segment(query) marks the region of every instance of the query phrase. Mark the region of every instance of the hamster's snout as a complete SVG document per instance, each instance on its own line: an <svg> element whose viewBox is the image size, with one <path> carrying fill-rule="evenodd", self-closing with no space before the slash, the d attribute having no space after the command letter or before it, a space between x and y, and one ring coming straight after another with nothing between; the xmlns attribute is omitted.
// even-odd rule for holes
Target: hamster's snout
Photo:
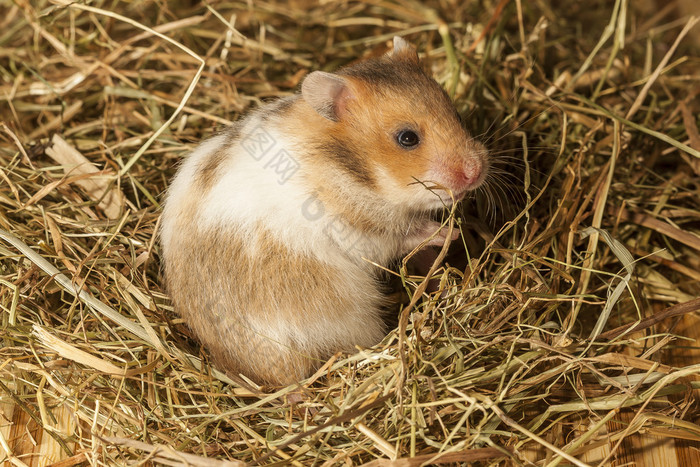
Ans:
<svg viewBox="0 0 700 467"><path fill-rule="evenodd" d="M476 157L472 157L458 165L447 165L440 171L442 175L436 178L443 180L442 185L451 192L456 200L462 199L467 193L479 187L483 181L487 169L481 159Z"/></svg>
<svg viewBox="0 0 700 467"><path fill-rule="evenodd" d="M458 198L462 198L466 193L479 187L486 177L488 171L487 150L479 143L473 142L468 149L468 155L456 167L452 167L451 174L451 187L453 191Z"/></svg>
<svg viewBox="0 0 700 467"><path fill-rule="evenodd" d="M475 142L471 142L465 154L448 158L441 164L438 164L429 175L428 177L442 185L445 190L451 192L455 200L461 200L470 191L477 189L484 181L488 172L489 166L487 154L487 150L479 143Z"/></svg>

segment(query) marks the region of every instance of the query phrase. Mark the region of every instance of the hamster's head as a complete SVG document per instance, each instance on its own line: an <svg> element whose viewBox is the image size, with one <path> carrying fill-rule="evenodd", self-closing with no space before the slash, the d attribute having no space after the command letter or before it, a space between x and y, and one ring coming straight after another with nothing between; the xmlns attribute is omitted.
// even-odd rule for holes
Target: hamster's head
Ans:
<svg viewBox="0 0 700 467"><path fill-rule="evenodd" d="M390 202L422 210L438 208L451 202L452 195L457 201L483 183L489 166L487 152L483 145L473 139L462 126L459 115L446 92L422 70L415 50L403 39L395 36L393 50L382 57L368 60L345 68L336 73L312 72L302 83L302 97L321 118L326 138L322 144L340 168L350 173L357 183L366 185Z"/></svg>

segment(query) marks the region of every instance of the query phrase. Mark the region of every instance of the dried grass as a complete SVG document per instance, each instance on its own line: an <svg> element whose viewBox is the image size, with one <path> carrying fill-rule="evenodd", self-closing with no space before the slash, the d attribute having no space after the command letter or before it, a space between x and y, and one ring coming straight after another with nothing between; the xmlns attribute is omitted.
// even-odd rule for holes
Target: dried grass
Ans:
<svg viewBox="0 0 700 467"><path fill-rule="evenodd" d="M121 465L142 461L167 465L312 464L416 465L450 463L541 465L608 463L619 457L626 439L639 432L690 443L700 443L698 344L682 328L696 324L700 301L700 68L697 21L675 14L675 4L655 12L652 2L508 2L363 2L152 2L29 3L18 0L0 17L0 207L0 447L0 457L15 465L36 465L38 451L63 465ZM381 51L394 33L415 42L435 77L452 93L467 123L492 148L498 171L490 192L478 198L462 221L463 243L447 257L448 267L437 270L443 294L417 297L403 313L402 325L375 348L336 357L302 385L279 389L236 384L210 366L173 311L160 285L157 232L161 195L179 159L197 142L261 101L293 92L307 71L332 68ZM403 274L410 295L423 279Z"/></svg>

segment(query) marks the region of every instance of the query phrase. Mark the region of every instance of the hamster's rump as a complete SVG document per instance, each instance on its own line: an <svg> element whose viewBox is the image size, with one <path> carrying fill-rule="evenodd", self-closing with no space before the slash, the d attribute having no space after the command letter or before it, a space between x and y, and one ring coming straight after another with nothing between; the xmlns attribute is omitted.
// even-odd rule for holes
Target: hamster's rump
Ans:
<svg viewBox="0 0 700 467"><path fill-rule="evenodd" d="M308 255L293 251L260 229L254 250L232 231L200 230L177 247L179 252L170 256L164 268L178 311L212 355L214 361L224 369L245 375L257 382L276 384L286 384L301 380L336 352L354 350L348 342L364 347L375 345L383 336L385 331L380 309L383 299L370 280L350 282L357 290L348 290L347 271L324 263ZM206 261L207 268L200 267Z"/></svg>

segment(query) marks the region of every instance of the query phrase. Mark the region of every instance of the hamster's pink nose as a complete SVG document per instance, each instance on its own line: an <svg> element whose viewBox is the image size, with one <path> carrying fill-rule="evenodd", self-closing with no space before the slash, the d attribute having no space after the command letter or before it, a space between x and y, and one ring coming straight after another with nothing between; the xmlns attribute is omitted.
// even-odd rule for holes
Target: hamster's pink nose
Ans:
<svg viewBox="0 0 700 467"><path fill-rule="evenodd" d="M477 188L480 183L482 178L483 164L481 160L477 158L471 158L465 162L457 175L458 181L460 188L466 191Z"/></svg>

